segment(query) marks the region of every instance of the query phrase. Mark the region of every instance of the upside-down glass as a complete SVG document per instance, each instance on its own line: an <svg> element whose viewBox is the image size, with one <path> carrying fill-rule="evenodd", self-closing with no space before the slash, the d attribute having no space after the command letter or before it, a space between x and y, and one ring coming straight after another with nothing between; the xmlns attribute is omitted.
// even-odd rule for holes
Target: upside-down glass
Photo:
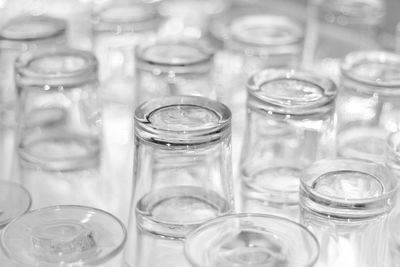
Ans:
<svg viewBox="0 0 400 267"><path fill-rule="evenodd" d="M232 186L231 159L231 115L229 109L221 103L206 98L193 96L175 96L156 99L146 102L137 108L135 115L135 147L134 172L135 184L131 209L130 228L132 234L130 238L135 238L136 246L136 264L130 263L136 267L159 266L176 266L181 264L185 265L181 240L192 230L205 221L231 212L234 208ZM138 237L135 236L137 225ZM129 250L129 254L133 254L133 250Z"/></svg>
<svg viewBox="0 0 400 267"><path fill-rule="evenodd" d="M397 180L387 168L375 162L358 159L348 159L338 158L329 160L328 159L317 161L303 172L301 180L300 196L301 212L301 223L309 229L317 238L321 245L320 256L316 266L331 267L343 266L352 267L364 266L373 267L390 266L389 249L389 232L388 222L389 214L396 200Z"/></svg>
<svg viewBox="0 0 400 267"><path fill-rule="evenodd" d="M14 63L19 54L25 51L30 51L42 49L50 49L54 47L59 46L66 42L65 33L66 35L66 22L55 18L43 16L21 16L5 21L0 30L0 114L1 118L0 129L0 153L2 160L0 164L0 172L2 180L17 180L16 166L17 162L15 158L15 139L17 123L16 120L16 107L15 102L17 95L14 80Z"/></svg>
<svg viewBox="0 0 400 267"><path fill-rule="evenodd" d="M259 267L263 266L280 267L310 267L314 265L318 258L319 252L319 246L315 237L304 227L292 221L276 216L256 214L235 214L216 218L205 223L189 234L185 242L185 255L193 267Z"/></svg>
<svg viewBox="0 0 400 267"><path fill-rule="evenodd" d="M230 8L232 4L232 0L161 0L159 4L158 11L159 13L165 20L160 30L160 35L175 37L184 36L192 38L200 38L207 34L209 22L213 17L223 13Z"/></svg>
<svg viewBox="0 0 400 267"><path fill-rule="evenodd" d="M213 65L213 53L210 47L202 41L189 39L180 39L176 40L170 39L153 39L138 46L136 53L136 77L137 81L136 86L139 104L151 99L163 96L180 95L195 95L216 98L211 76Z"/></svg>
<svg viewBox="0 0 400 267"><path fill-rule="evenodd" d="M336 86L331 80L306 72L296 70L274 69L267 69L255 74L248 82L247 119L247 126L243 144L240 167L242 190L242 203L241 211L246 212L266 213L280 215L298 221L299 215L299 209L298 196L301 171L315 160L335 155L335 113Z"/></svg>
<svg viewBox="0 0 400 267"><path fill-rule="evenodd" d="M21 215L25 213L30 209L31 205L31 198L29 193L26 189L19 185L15 183L3 181L0 181L0 233L4 227L14 219ZM0 249L0 266L5 267L13 267L11 261L5 256Z"/></svg>
<svg viewBox="0 0 400 267"><path fill-rule="evenodd" d="M312 10L310 27L310 46L307 47L307 53L314 54L314 69L331 77L335 77L335 81L340 74L340 59L350 52L362 49L376 49L381 46L378 41L384 21L386 4L384 0L311 0L312 7L308 10Z"/></svg>
<svg viewBox="0 0 400 267"><path fill-rule="evenodd" d="M13 221L3 230L1 238L1 246L8 258L14 262L16 266L26 267L43 266L96 266L125 267L122 257L122 251L126 242L127 232L125 227L120 220L111 214L99 209L83 206L53 206L31 211Z"/></svg>
<svg viewBox="0 0 400 267"><path fill-rule="evenodd" d="M97 62L93 54L80 50L67 49L55 51L45 51L23 54L16 61L16 79L19 95L20 121L19 146L18 146L21 176L21 183L31 192L35 208L58 204L86 204L98 207L102 201L107 202L102 195L103 191L107 191L99 174L100 152L100 133L99 110L97 96L98 83L97 78Z"/></svg>
<svg viewBox="0 0 400 267"><path fill-rule="evenodd" d="M400 56L396 54L383 51L360 51L351 53L344 59L341 68L341 89L339 92L337 104L338 122L338 152L340 156L367 159L383 163L385 146L387 137L390 132L394 132L400 129Z"/></svg>

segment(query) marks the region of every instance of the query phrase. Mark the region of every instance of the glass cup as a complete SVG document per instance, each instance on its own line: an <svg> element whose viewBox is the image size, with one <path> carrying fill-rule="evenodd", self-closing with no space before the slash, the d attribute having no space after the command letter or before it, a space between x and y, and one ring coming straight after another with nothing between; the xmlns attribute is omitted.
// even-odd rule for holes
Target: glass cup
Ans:
<svg viewBox="0 0 400 267"><path fill-rule="evenodd" d="M31 211L19 217L6 226L2 233L1 240L2 248L7 257L11 260L18 266L105 266L120 267L124 266L122 258L122 251L126 242L127 232L125 227L120 220L111 214L104 211L89 207L81 206L68 206L53 206Z"/></svg>
<svg viewBox="0 0 400 267"><path fill-rule="evenodd" d="M19 95L20 121L19 140L19 156L21 176L21 182L32 194L35 208L40 207L59 204L89 204L93 206L98 206L107 201L102 193L110 191L112 187L108 189L99 173L100 155L100 134L101 130L97 92L98 87L97 74L97 62L93 54L78 50L67 49L55 51L45 51L24 54L19 57L16 63L16 79Z"/></svg>
<svg viewBox="0 0 400 267"><path fill-rule="evenodd" d="M20 216L25 213L30 209L31 205L31 197L29 193L26 189L19 185L15 183L3 181L0 181L0 231L9 223L14 219ZM11 262L0 250L0 265L6 267L13 266Z"/></svg>
<svg viewBox="0 0 400 267"><path fill-rule="evenodd" d="M267 69L255 74L248 82L247 118L248 122L244 136L240 167L241 188L241 211L246 212L266 213L280 215L298 221L299 215L298 193L300 181L301 171L315 160L335 155L335 113L336 86L331 80L303 71L279 69Z"/></svg>
<svg viewBox="0 0 400 267"><path fill-rule="evenodd" d="M255 267L267 266L292 267L310 267L314 265L318 258L319 250L318 242L311 232L299 224L283 218L269 215L251 214L235 214L216 218L205 223L188 235L185 241L185 254L189 261L193 267L246 267L250 266Z"/></svg>
<svg viewBox="0 0 400 267"><path fill-rule="evenodd" d="M304 40L304 28L301 23L291 17L280 15L270 14L267 9L264 14L259 10L238 8L238 10L230 12L224 16L217 17L211 24L210 33L221 44L222 49L215 54L215 69L213 79L216 85L217 96L220 101L228 105L233 114L233 152L234 168L239 165L240 152L246 121L246 82L254 73L265 68L284 68L299 67L301 63ZM238 170L234 170L235 175Z"/></svg>
<svg viewBox="0 0 400 267"><path fill-rule="evenodd" d="M203 96L211 98L216 98L215 91L212 83L211 76L213 65L213 53L210 47L203 42L198 40L185 39L173 40L154 39L146 43L142 43L136 50L136 75L137 79L136 88L138 91L138 104L151 99L163 96L180 95L192 95Z"/></svg>
<svg viewBox="0 0 400 267"><path fill-rule="evenodd" d="M231 159L231 115L229 109L221 103L206 98L194 96L177 96L155 99L144 103L136 109L135 118L135 142L134 175L135 182L131 212L131 233L136 232L137 225L138 236L131 235L132 242L136 242L136 264L131 264L138 267L168 265L175 266L181 264L186 265L183 257L181 240L191 231L207 220L232 212L234 208L232 186Z"/></svg>
<svg viewBox="0 0 400 267"><path fill-rule="evenodd" d="M321 160L316 162L304 171L301 180L300 196L301 212L301 223L311 231L322 245L319 259L316 266L330 267L343 266L353 267L360 266L376 267L381 266L390 266L389 249L389 232L388 222L389 214L395 203L395 196L397 189L397 181L390 171L382 165L369 161L358 159L346 159L338 158Z"/></svg>
<svg viewBox="0 0 400 267"><path fill-rule="evenodd" d="M66 41L66 23L62 20L45 16L30 16L26 15L16 17L6 20L0 29L0 62L2 63L0 67L0 107L0 154L3 160L1 161L0 168L1 179L6 180L15 180L18 175L16 166L18 161L15 159L17 118L15 102L17 98L17 94L14 79L14 63L19 54L25 51L31 51L43 49L51 49L58 46L62 46Z"/></svg>
<svg viewBox="0 0 400 267"><path fill-rule="evenodd" d="M313 44L308 47L314 53L314 69L332 78L336 81L340 75L340 59L350 52L368 49L378 49L381 45L378 41L382 30L386 11L386 7L385 0L312 0L309 17L311 17L310 28L310 39Z"/></svg>
<svg viewBox="0 0 400 267"><path fill-rule="evenodd" d="M398 89L400 88L400 56L393 53L382 51L361 51L350 53L344 60L341 67L341 89L339 92L337 104L338 124L338 152L340 156L347 157L366 159L383 163L386 139L390 132L394 132L400 129L400 94Z"/></svg>

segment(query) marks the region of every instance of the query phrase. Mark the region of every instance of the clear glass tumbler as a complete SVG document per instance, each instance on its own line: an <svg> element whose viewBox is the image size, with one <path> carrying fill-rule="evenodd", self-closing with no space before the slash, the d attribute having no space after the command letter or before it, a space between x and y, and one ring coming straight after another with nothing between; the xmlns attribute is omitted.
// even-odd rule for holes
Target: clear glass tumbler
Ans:
<svg viewBox="0 0 400 267"><path fill-rule="evenodd" d="M216 98L215 90L212 83L211 76L213 65L213 52L211 48L203 42L198 40L184 39L153 39L138 46L136 53L136 74L137 81L136 86L139 104L147 100L163 96L178 95L195 95Z"/></svg>
<svg viewBox="0 0 400 267"><path fill-rule="evenodd" d="M3 181L0 181L0 231L9 223L16 218L22 215L27 212L30 208L32 203L30 194L26 189L19 185L15 183ZM13 267L12 262L5 256L0 249L0 266L5 267Z"/></svg>
<svg viewBox="0 0 400 267"><path fill-rule="evenodd" d="M248 82L247 123L246 132L244 136L240 167L242 190L241 211L246 212L277 214L298 221L299 215L299 209L298 196L301 171L315 160L335 155L335 112L336 86L331 80L303 71L279 69L266 69L254 75Z"/></svg>
<svg viewBox="0 0 400 267"><path fill-rule="evenodd" d="M166 265L173 266L184 264L182 241L186 235L205 221L232 212L234 208L233 198L231 164L231 115L229 109L221 103L206 98L193 96L178 96L161 98L146 102L136 109L135 118L135 145L134 176L135 182L131 212L131 233L135 232L137 227L138 234L136 242L136 262L133 266L142 267ZM134 251L129 250L129 254Z"/></svg>
<svg viewBox="0 0 400 267"><path fill-rule="evenodd" d="M100 134L101 130L98 99L97 94L98 85L97 76L97 62L93 54L78 50L66 49L55 51L45 51L24 54L19 57L16 63L16 82L18 87L20 115L19 146L18 145L21 176L21 182L32 194L35 208L59 204L83 204L97 207L102 201L108 202L102 198L102 192L107 189L99 174L100 152Z"/></svg>
<svg viewBox="0 0 400 267"><path fill-rule="evenodd" d="M301 210L301 223L309 229L317 238L321 245L320 256L316 266L331 267L343 266L350 267L366 266L373 267L390 266L389 249L389 228L388 222L389 214L395 203L395 196L397 189L397 180L387 168L377 163L359 159L346 159L338 158L333 160L328 159L317 161L303 172L301 180L300 198Z"/></svg>
<svg viewBox="0 0 400 267"><path fill-rule="evenodd" d="M16 143L15 143L17 123L16 107L15 102L17 98L17 94L14 79L14 64L17 57L23 52L44 49L50 49L54 47L61 46L66 42L65 33L66 35L66 23L62 20L50 17L42 16L19 16L5 21L0 30L0 132L0 155L2 159L0 166L0 175L2 180L16 180L17 175L16 170L17 162L15 158Z"/></svg>
<svg viewBox="0 0 400 267"><path fill-rule="evenodd" d="M120 220L111 214L104 211L89 207L83 206L53 206L30 211L24 215L19 217L6 226L2 233L1 240L2 248L8 258L14 262L17 266L83 266L81 267L92 266L125 267L123 261L121 252L125 245L127 237L127 232L125 227Z"/></svg>
<svg viewBox="0 0 400 267"><path fill-rule="evenodd" d="M383 163L386 143L386 139L389 133L400 130L400 55L383 51L361 51L350 53L344 60L341 67L341 75L340 88L337 104L338 122L338 152L340 156L347 157L366 159Z"/></svg>
<svg viewBox="0 0 400 267"><path fill-rule="evenodd" d="M283 267L313 267L318 258L319 252L319 245L313 234L304 227L294 222L277 216L254 214L235 214L216 218L205 223L189 234L185 242L185 254L189 261L193 267L260 267L264 266Z"/></svg>
<svg viewBox="0 0 400 267"><path fill-rule="evenodd" d="M378 42L383 26L386 10L385 0L311 0L312 8L308 9L314 11L311 15L310 32L310 41L315 44L309 47L314 54L314 69L322 72L331 77L338 77L340 72L340 59L350 52L362 49L377 49L382 45Z"/></svg>

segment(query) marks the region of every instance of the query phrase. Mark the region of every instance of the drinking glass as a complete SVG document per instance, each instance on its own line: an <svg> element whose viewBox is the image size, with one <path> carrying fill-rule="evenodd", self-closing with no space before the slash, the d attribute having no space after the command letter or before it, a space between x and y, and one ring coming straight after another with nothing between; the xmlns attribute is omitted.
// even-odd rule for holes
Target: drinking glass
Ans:
<svg viewBox="0 0 400 267"><path fill-rule="evenodd" d="M211 98L216 98L215 91L212 83L211 76L213 64L213 51L206 43L198 40L186 39L156 39L140 44L136 51L136 76L137 80L136 87L138 96L139 104L151 99L163 96L178 95L192 95L203 96Z"/></svg>
<svg viewBox="0 0 400 267"><path fill-rule="evenodd" d="M12 182L0 181L0 232L11 221L16 218L25 213L30 209L31 205L31 198L29 193L26 189L21 186L17 184ZM0 265L3 267L12 267L11 263L0 249Z"/></svg>
<svg viewBox="0 0 400 267"><path fill-rule="evenodd" d="M122 258L122 251L126 242L127 232L125 227L120 220L113 215L102 210L84 206L75 206L68 205L64 206L52 206L30 211L24 215L19 217L6 226L2 233L1 240L2 248L8 258L18 266L101 266L120 267L124 266Z"/></svg>
<svg viewBox="0 0 400 267"><path fill-rule="evenodd" d="M338 120L338 151L340 156L347 157L366 159L383 163L386 140L388 133L396 131L400 129L400 94L398 89L400 88L400 56L393 53L382 51L361 51L348 54L342 63L341 70L340 92L338 96L337 106Z"/></svg>
<svg viewBox="0 0 400 267"><path fill-rule="evenodd" d="M298 221L299 215L298 191L302 169L308 166L315 160L335 155L335 113L336 85L330 80L305 71L278 69L267 69L257 73L248 81L247 120L246 132L244 136L240 167L240 172L242 187L241 192L242 198L240 211L247 212L266 213L280 215Z"/></svg>
<svg viewBox="0 0 400 267"><path fill-rule="evenodd" d="M231 159L231 115L229 109L221 103L206 98L194 96L176 96L155 99L144 103L136 109L135 118L135 142L134 175L135 182L131 212L131 237L136 244L136 264L131 264L138 267L145 267L165 265L178 266L185 266L181 241L191 231L205 221L231 212L234 208L232 186ZM137 225L138 237L133 234L136 230ZM129 249L129 253L135 249Z"/></svg>
<svg viewBox="0 0 400 267"><path fill-rule="evenodd" d="M303 172L301 179L300 197L301 211L301 223L305 226L315 235L322 246L319 259L316 266L327 267L346 266L351 267L366 266L371 267L390 266L389 249L389 232L388 222L389 214L395 203L395 196L397 189L397 180L387 168L380 164L368 160L336 158L317 161Z"/></svg>
<svg viewBox="0 0 400 267"><path fill-rule="evenodd" d="M185 241L185 254L193 267L246 267L250 266L257 267L265 266L284 267L310 267L314 265L318 258L319 250L318 242L311 232L304 227L292 221L276 216L256 214L234 214L216 218L205 223L188 235Z"/></svg>
<svg viewBox="0 0 400 267"><path fill-rule="evenodd" d="M378 42L382 30L386 11L386 7L385 0L311 0L310 26L310 39L312 43L309 47L314 53L314 69L329 76L337 80L340 75L340 59L349 53L357 50L376 49L382 45Z"/></svg>
<svg viewBox="0 0 400 267"><path fill-rule="evenodd" d="M25 51L30 51L44 49L50 49L61 45L66 42L65 34L66 32L66 23L62 20L45 16L26 16L14 17L4 22L0 30L0 62L2 63L0 67L0 122L0 153L2 160L0 164L0 175L2 180L11 180L16 181L18 176L16 165L17 161L15 157L16 143L15 143L17 123L16 107L15 103L17 96L14 79L14 63L19 54Z"/></svg>
<svg viewBox="0 0 400 267"><path fill-rule="evenodd" d="M21 183L31 192L35 208L58 204L89 204L95 206L108 202L101 193L110 192L112 187L108 188L99 173L100 153L100 133L101 129L97 93L98 84L97 77L97 62L93 54L85 51L70 49L53 51L45 51L23 54L16 61L16 79L19 95L20 117L19 144L18 148L20 161Z"/></svg>

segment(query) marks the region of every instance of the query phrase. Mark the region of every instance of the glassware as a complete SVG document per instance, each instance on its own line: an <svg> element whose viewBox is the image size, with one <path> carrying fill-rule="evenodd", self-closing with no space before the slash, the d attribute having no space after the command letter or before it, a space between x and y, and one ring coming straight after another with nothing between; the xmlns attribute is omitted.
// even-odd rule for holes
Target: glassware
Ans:
<svg viewBox="0 0 400 267"><path fill-rule="evenodd" d="M316 162L304 171L301 180L300 196L301 212L301 223L311 231L322 245L319 260L316 265L325 267L342 266L354 267L363 266L373 267L388 266L390 262L388 244L389 232L388 223L389 213L396 201L397 181L390 171L382 165L369 161L358 159L339 159L321 160Z"/></svg>
<svg viewBox="0 0 400 267"><path fill-rule="evenodd" d="M6 20L0 29L0 104L0 153L2 160L0 164L0 175L2 180L15 180L18 175L16 172L16 166L17 162L15 158L16 143L15 139L17 124L16 111L16 107L15 103L17 96L14 80L14 63L19 54L25 51L30 51L44 49L52 49L53 47L60 46L66 42L65 34L66 32L66 22L55 18L43 16L27 16L25 15Z"/></svg>
<svg viewBox="0 0 400 267"><path fill-rule="evenodd" d="M163 96L176 95L192 95L205 96L211 98L216 98L215 91L211 79L211 75L213 64L213 53L210 47L203 42L198 40L184 39L175 40L169 39L156 39L139 45L136 51L136 74L137 79L136 88L138 91L139 104L151 99Z"/></svg>
<svg viewBox="0 0 400 267"><path fill-rule="evenodd" d="M3 181L0 181L0 232L11 221L16 218L25 213L30 209L31 205L31 198L29 193L26 189L19 185L15 183ZM5 267L12 267L11 263L0 249L0 266Z"/></svg>
<svg viewBox="0 0 400 267"><path fill-rule="evenodd" d="M19 95L20 117L19 152L22 184L31 192L35 208L58 204L89 204L93 206L98 206L107 201L102 193L110 190L99 174L100 152L100 123L99 106L97 96L98 83L97 78L97 62L93 54L78 50L67 49L55 51L45 51L23 54L16 61L16 79Z"/></svg>
<svg viewBox="0 0 400 267"><path fill-rule="evenodd" d="M159 3L158 12L165 20L160 30L160 34L164 36L172 36L170 37L184 36L192 38L200 38L207 34L207 28L210 20L214 17L223 13L230 8L232 4L232 0L160 0Z"/></svg>
<svg viewBox="0 0 400 267"><path fill-rule="evenodd" d="M135 142L134 175L135 182L130 223L132 233L136 232L137 225L138 237L130 236L134 243L137 237L136 256L136 264L131 264L138 267L157 266L185 266L181 241L191 231L207 220L232 212L234 208L232 186L231 159L231 115L229 109L221 103L206 98L195 96L176 96L156 99L146 102L136 109L135 118ZM135 249L128 249L130 254Z"/></svg>
<svg viewBox="0 0 400 267"><path fill-rule="evenodd" d="M244 137L240 168L242 188L242 203L241 211L246 212L266 213L279 215L298 221L299 215L298 191L302 169L308 166L315 160L335 155L335 113L336 86L331 80L303 71L279 69L267 69L255 74L248 82L247 119L248 123Z"/></svg>
<svg viewBox="0 0 400 267"><path fill-rule="evenodd" d="M314 69L331 77L336 80L340 74L340 59L349 53L357 50L376 49L382 45L378 43L383 25L386 9L385 0L311 0L312 9L310 28L310 38L313 43L309 48L314 53Z"/></svg>
<svg viewBox="0 0 400 267"><path fill-rule="evenodd" d="M339 94L337 103L338 123L338 151L340 156L347 157L366 159L383 163L385 146L388 133L396 131L400 129L400 94L398 89L400 88L400 56L393 53L382 51L362 51L350 53L344 60L341 67L341 89Z"/></svg>
<svg viewBox="0 0 400 267"><path fill-rule="evenodd" d="M235 214L216 218L205 223L188 235L185 241L185 252L186 256L191 263L193 267L226 267L230 266L241 267L255 266L306 267L312 267L318 259L319 247L317 240L307 229L300 225L284 218L269 215L251 214Z"/></svg>
<svg viewBox="0 0 400 267"><path fill-rule="evenodd" d="M124 266L122 261L122 251L126 242L127 234L126 228L119 219L107 212L90 207L80 206L69 206L53 206L31 211L11 222L4 230L1 237L1 242L2 248L9 259L19 266L105 266L120 267Z"/></svg>

